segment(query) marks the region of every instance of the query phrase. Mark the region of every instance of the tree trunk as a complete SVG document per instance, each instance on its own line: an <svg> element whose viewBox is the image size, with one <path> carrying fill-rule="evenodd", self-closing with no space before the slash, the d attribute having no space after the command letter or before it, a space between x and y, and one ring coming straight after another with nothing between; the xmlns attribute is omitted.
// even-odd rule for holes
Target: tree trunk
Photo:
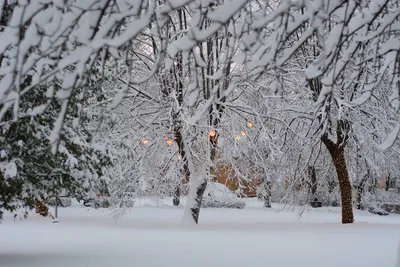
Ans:
<svg viewBox="0 0 400 267"><path fill-rule="evenodd" d="M367 171L367 173L359 182L356 187L357 192L356 199L356 208L360 210L364 210L364 208L361 202L362 202L362 197L364 193L365 189L365 184L368 180L370 176L369 168ZM368 166L366 167L368 168Z"/></svg>
<svg viewBox="0 0 400 267"><path fill-rule="evenodd" d="M318 188L316 175L316 171L314 166L308 166L308 172L311 184L310 183L311 187L312 201L315 201L316 199L316 193Z"/></svg>
<svg viewBox="0 0 400 267"><path fill-rule="evenodd" d="M327 148L332 158L337 175L339 183L339 187L341 196L342 218L342 223L344 224L353 223L354 221L353 209L352 200L352 187L350 181L346 163L344 151L344 147L342 142L335 143L330 140L325 134L321 139Z"/></svg>
<svg viewBox="0 0 400 267"><path fill-rule="evenodd" d="M391 177L390 179L390 174L388 174L386 178L385 187L385 191L389 191L390 187Z"/></svg>
<svg viewBox="0 0 400 267"><path fill-rule="evenodd" d="M176 186L174 191L173 204L175 206L179 206L180 202L181 189L180 184Z"/></svg>
<svg viewBox="0 0 400 267"><path fill-rule="evenodd" d="M180 123L176 123L176 127L174 129L175 135L175 139L178 146L178 152L183 162L183 166L181 171L186 182L189 182L190 178L190 172L188 160L185 150L185 146L183 141L183 137L181 133L182 128ZM178 206L180 204L180 200L181 190L182 181L180 181L178 185L176 187L174 191L174 195L173 204L174 206Z"/></svg>
<svg viewBox="0 0 400 267"><path fill-rule="evenodd" d="M361 185L357 185L356 190L357 188L356 199L356 208L360 210L363 210L364 208L362 204L361 204L363 192L364 191L363 186L363 184L359 184Z"/></svg>
<svg viewBox="0 0 400 267"><path fill-rule="evenodd" d="M196 191L195 204L196 204L195 206L191 208L193 219L194 220L196 224L198 224L199 216L203 195L207 185L207 180L205 180L197 187Z"/></svg>
<svg viewBox="0 0 400 267"><path fill-rule="evenodd" d="M268 181L264 183L264 195L263 193L264 207L267 208L271 208L270 198L271 194L271 183Z"/></svg>
<svg viewBox="0 0 400 267"><path fill-rule="evenodd" d="M185 180L189 181L190 173L188 162L186 155L185 150L182 133L182 122L180 117L181 111L177 111L173 116L173 120L175 140L178 146L179 154L183 162L183 168L182 172ZM174 70L174 82L176 90L176 97L179 105L178 110L182 107L183 103L183 97L184 83L183 85L184 75L183 54L179 53L176 58L177 62L176 68ZM184 9L178 9L179 27L181 33L187 25L184 23L186 20L186 14ZM178 206L180 203L181 187L182 181L181 180L174 191L173 205Z"/></svg>
<svg viewBox="0 0 400 267"><path fill-rule="evenodd" d="M184 223L191 224L196 223L194 224L198 224L199 218L199 216L203 195L207 185L207 179L203 179L197 183L191 180L191 184L187 201L184 214L182 221Z"/></svg>

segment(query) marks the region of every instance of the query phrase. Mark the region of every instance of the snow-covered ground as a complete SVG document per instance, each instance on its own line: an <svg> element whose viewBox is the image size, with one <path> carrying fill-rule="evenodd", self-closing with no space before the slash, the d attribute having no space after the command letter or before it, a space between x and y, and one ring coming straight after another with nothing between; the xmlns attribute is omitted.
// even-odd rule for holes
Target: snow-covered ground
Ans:
<svg viewBox="0 0 400 267"><path fill-rule="evenodd" d="M356 212L356 223L352 225L340 225L340 210L336 208L328 208L306 211L300 219L296 211L283 210L277 213L281 206L274 205L272 209L264 209L259 201L248 201L246 209L201 209L200 225L181 227L180 222L184 209L165 205L154 207L142 203L119 221L114 221L109 215L110 211L106 209L93 210L78 206L61 209L59 214L60 224L54 224L48 219L33 214L26 220L14 220L7 215L0 228L0 266L16 267L113 267L172 266L176 267L221 266L316 267L395 267L400 238L400 216L393 215L382 217L362 212Z"/></svg>

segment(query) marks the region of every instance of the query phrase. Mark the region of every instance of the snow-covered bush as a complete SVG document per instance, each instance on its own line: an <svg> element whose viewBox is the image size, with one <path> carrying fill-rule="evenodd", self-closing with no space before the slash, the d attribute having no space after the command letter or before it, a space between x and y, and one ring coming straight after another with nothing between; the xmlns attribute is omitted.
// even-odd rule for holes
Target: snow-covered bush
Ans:
<svg viewBox="0 0 400 267"><path fill-rule="evenodd" d="M111 202L112 202L109 198L105 197L96 197L98 198L89 199L85 200L83 204L87 207L92 207L97 209L98 208L108 208L111 206Z"/></svg>
<svg viewBox="0 0 400 267"><path fill-rule="evenodd" d="M110 197L111 203L112 206L113 204L114 208L132 208L134 207L135 199L133 195L131 194L124 194L126 195L116 196L115 196L111 198Z"/></svg>
<svg viewBox="0 0 400 267"><path fill-rule="evenodd" d="M382 215L386 215L389 213L399 213L400 201L400 196L397 191L393 191L391 190L387 191L383 190L377 190L374 192L368 192L364 194L361 204L364 209L372 213Z"/></svg>
<svg viewBox="0 0 400 267"><path fill-rule="evenodd" d="M374 192L366 192L363 196L362 201L362 205L365 207L369 206L374 203L379 204L385 203L396 204L400 204L400 195L395 191L387 191L378 189Z"/></svg>
<svg viewBox="0 0 400 267"><path fill-rule="evenodd" d="M225 185L219 183L209 182L207 186L203 196L202 207L205 208L236 208L241 209L245 207L245 202L239 198L228 189Z"/></svg>
<svg viewBox="0 0 400 267"><path fill-rule="evenodd" d="M376 190L376 201L382 203L400 204L400 194L395 190L387 190L389 191L383 190Z"/></svg>

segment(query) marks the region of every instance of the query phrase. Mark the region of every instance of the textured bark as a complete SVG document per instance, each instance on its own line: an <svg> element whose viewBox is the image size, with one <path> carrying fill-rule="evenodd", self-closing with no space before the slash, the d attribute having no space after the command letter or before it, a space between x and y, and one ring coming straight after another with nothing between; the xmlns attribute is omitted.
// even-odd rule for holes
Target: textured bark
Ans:
<svg viewBox="0 0 400 267"><path fill-rule="evenodd" d="M263 196L264 206L266 208L271 208L270 198L271 192L271 183L268 181L264 183L264 189L265 191Z"/></svg>
<svg viewBox="0 0 400 267"><path fill-rule="evenodd" d="M391 179L389 174L386 178L385 185L385 191L388 191L390 189L390 185Z"/></svg>
<svg viewBox="0 0 400 267"><path fill-rule="evenodd" d="M178 151L181 158L183 162L183 167L181 171L185 180L189 182L190 176L190 171L184 143L182 133L182 122L180 116L180 110L173 115L173 119L175 140L178 146ZM177 95L176 95L178 103L180 107L183 105L183 93L184 87L183 82L184 78L183 67L183 56L180 52L177 57L177 64L174 70L174 82L176 90ZM179 29L181 33L187 27L186 22L186 14L183 9L179 9L178 11L179 25ZM180 203L181 187L182 181L181 180L174 191L173 205L178 206Z"/></svg>
<svg viewBox="0 0 400 267"><path fill-rule="evenodd" d="M362 196L364 191L364 187L363 183L359 183L361 184L357 185L356 190L356 208L360 210L363 210L364 208L361 203L362 199Z"/></svg>
<svg viewBox="0 0 400 267"><path fill-rule="evenodd" d="M181 189L180 184L176 186L174 191L173 204L175 206L179 206L180 202Z"/></svg>
<svg viewBox="0 0 400 267"><path fill-rule="evenodd" d="M210 154L210 160L211 164L210 169L210 175L212 179L216 182L217 182L217 178L216 174L217 172L215 162L217 150L217 142L218 134L214 135L216 136L210 137L209 136Z"/></svg>
<svg viewBox="0 0 400 267"><path fill-rule="evenodd" d="M191 208L192 215L194 220L196 224L198 224L199 216L201 205L203 195L207 185L207 181L206 179L197 187L195 199L195 203L194 207Z"/></svg>
<svg viewBox="0 0 400 267"><path fill-rule="evenodd" d="M342 218L342 223L344 224L353 223L354 221L353 209L352 196L352 187L350 181L346 163L345 158L345 153L343 144L343 139L339 138L337 143L332 142L325 134L322 138L323 142L327 148L332 158L337 175L339 183L339 187L341 196Z"/></svg>
<svg viewBox="0 0 400 267"><path fill-rule="evenodd" d="M348 140L348 134L350 131L351 123L345 120L338 120L336 126L337 142L335 143L329 139L326 133L320 138L328 149L334 164L338 179L341 197L342 215L342 223L345 224L354 222L352 198L352 189L345 159L344 149ZM313 98L314 102L317 102L323 87L321 80L321 76L308 81L308 85L313 93ZM324 111L329 115L331 107L327 105ZM316 46L313 45L314 51L313 56L317 59ZM358 80L354 89L354 92L358 86ZM320 123L322 118L319 115L318 119ZM332 121L329 126L333 126ZM334 130L332 127L330 130ZM332 97L331 95L327 97Z"/></svg>
<svg viewBox="0 0 400 267"><path fill-rule="evenodd" d="M316 171L314 166L309 166L308 168L308 172L310 180L310 185L312 197L313 201L314 199L315 201L317 189L317 184Z"/></svg>
<svg viewBox="0 0 400 267"><path fill-rule="evenodd" d="M185 182L189 182L190 178L190 170L188 162L188 159L186 155L184 141L183 143L183 138L181 132L181 125L179 124L178 123L174 129L175 133L175 139L178 146L178 150L179 154L180 155L183 162L182 170L181 171L183 175ZM180 203L181 187L182 181L180 181L180 182L177 186L174 191L173 205L178 206Z"/></svg>
<svg viewBox="0 0 400 267"><path fill-rule="evenodd" d="M365 185L366 183L369 178L369 170L366 175L359 181L356 187L356 208L360 210L364 210L364 208L362 204L361 205L362 197L363 193L364 195Z"/></svg>

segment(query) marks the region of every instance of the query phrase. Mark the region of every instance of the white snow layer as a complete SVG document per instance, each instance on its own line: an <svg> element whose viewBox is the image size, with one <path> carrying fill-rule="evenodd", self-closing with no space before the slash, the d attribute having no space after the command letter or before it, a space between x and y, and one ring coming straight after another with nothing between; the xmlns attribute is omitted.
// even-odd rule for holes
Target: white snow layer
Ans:
<svg viewBox="0 0 400 267"><path fill-rule="evenodd" d="M182 227L180 220L184 209L165 205L156 207L147 205L133 208L131 213L119 221L114 221L109 215L110 211L106 209L93 210L76 206L59 209L59 224L53 224L50 219L34 215L26 220L13 220L11 215L7 215L0 229L0 267L85 267L168 266L181 267L220 266L319 267L395 267L399 242L400 228L400 216L393 215L382 217L358 211L356 215L356 223L351 225L340 225L340 208L325 208L317 209L304 213L300 219L296 212L286 211L277 212L280 206L274 204L272 209L262 208L262 203L256 200L251 200L245 209L202 209L200 213L200 225Z"/></svg>
<svg viewBox="0 0 400 267"><path fill-rule="evenodd" d="M5 165L4 170L0 170L0 171L4 171L4 176L7 180L7 178L12 178L17 176L18 172L16 164L14 162L10 162ZM1 164L0 167L1 169Z"/></svg>
<svg viewBox="0 0 400 267"><path fill-rule="evenodd" d="M392 131L388 136L386 140L379 146L382 150L386 150L392 146L396 140L400 131L400 124L398 124Z"/></svg>

